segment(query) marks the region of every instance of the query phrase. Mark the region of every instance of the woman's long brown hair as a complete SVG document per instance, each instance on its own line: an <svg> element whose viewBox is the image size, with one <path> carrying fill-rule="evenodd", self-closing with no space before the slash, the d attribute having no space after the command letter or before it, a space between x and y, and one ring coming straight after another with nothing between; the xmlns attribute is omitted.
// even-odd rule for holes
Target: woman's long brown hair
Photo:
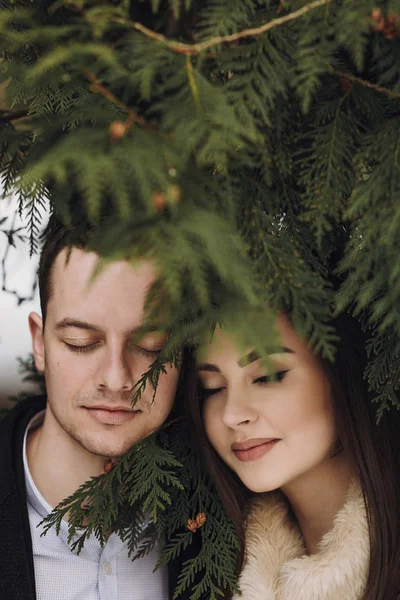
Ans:
<svg viewBox="0 0 400 600"><path fill-rule="evenodd" d="M356 466L367 509L370 541L370 567L363 600L394 600L400 596L400 411L393 409L385 413L378 426L376 422L376 406L363 378L366 363L365 336L357 322L347 314L337 320L337 329L340 339L334 364L323 363L330 379L338 436L343 446L353 458ZM185 399L187 417L198 447L215 482L217 489L241 541L241 550L238 559L238 573L242 567L245 554L244 527L248 502L252 494L244 486L236 475L222 461L211 446L205 432L202 414L202 403L196 376L194 360L188 363Z"/></svg>

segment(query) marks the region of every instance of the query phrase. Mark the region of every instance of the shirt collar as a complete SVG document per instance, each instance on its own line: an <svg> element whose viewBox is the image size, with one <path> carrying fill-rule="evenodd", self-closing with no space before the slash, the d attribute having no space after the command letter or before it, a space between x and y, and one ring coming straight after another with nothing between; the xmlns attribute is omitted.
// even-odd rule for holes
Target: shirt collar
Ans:
<svg viewBox="0 0 400 600"><path fill-rule="evenodd" d="M27 500L28 504L44 519L54 509L44 498L37 487L32 477L29 467L26 448L28 432L38 427L43 423L45 414L45 409L35 415L31 420L28 425L25 432L23 444L23 460L26 486ZM80 552L80 556L85 555L92 558L96 554L100 555L102 551L102 547L98 539L93 535L86 539L84 546ZM67 521L62 519L59 534L59 536L72 552L70 544L78 539L83 531L77 529L76 533L68 544L68 538L69 534ZM120 551L124 544L116 533L112 533L108 539L107 546L111 545L115 552ZM142 530L147 526L150 518L142 525ZM77 555L77 550L73 552Z"/></svg>
<svg viewBox="0 0 400 600"><path fill-rule="evenodd" d="M37 487L32 477L29 467L26 448L27 444L27 438L28 432L40 426L44 422L45 409L34 416L29 423L24 436L23 447L23 460L26 486L27 500L28 504L44 519L54 509L45 499ZM95 554L100 554L102 550L100 543L95 536L92 536L85 541L84 547L79 554L87 554L92 557ZM60 539L71 549L70 544L79 538L80 534L79 529L68 545L68 523L62 519L59 534Z"/></svg>
<svg viewBox="0 0 400 600"><path fill-rule="evenodd" d="M26 448L27 444L27 438L28 432L40 426L44 422L45 409L34 416L29 423L26 429L23 442L23 459L27 497L27 501L43 518L49 514L52 510L52 508L45 500L36 486L33 480L29 467L27 457L27 452Z"/></svg>

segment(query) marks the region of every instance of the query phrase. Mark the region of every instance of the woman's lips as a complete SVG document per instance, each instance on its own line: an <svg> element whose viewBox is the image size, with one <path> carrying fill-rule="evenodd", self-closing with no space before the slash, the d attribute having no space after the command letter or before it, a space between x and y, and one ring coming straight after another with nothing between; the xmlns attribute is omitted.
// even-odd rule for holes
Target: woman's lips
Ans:
<svg viewBox="0 0 400 600"><path fill-rule="evenodd" d="M275 438L270 438L263 440L257 439L251 440L241 443L232 444L232 450L236 457L242 462L248 462L259 459L269 452L281 439Z"/></svg>

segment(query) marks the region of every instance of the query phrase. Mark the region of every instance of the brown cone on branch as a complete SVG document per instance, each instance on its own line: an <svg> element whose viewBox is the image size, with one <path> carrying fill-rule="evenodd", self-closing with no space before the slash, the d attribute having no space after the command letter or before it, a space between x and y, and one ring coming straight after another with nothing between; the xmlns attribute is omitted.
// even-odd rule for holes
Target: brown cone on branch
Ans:
<svg viewBox="0 0 400 600"><path fill-rule="evenodd" d="M110 135L111 140L115 142L116 142L123 138L126 134L129 127L129 126L126 121L125 123L121 121L113 121L110 125L109 129Z"/></svg>

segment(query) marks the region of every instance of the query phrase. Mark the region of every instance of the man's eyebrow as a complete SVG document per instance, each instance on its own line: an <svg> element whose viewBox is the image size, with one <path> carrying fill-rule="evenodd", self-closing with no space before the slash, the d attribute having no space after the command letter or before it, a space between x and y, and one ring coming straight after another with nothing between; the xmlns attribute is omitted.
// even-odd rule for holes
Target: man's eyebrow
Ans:
<svg viewBox="0 0 400 600"><path fill-rule="evenodd" d="M55 329L60 330L71 327L101 333L105 333L102 329L96 325L84 321L68 318L64 318L56 324Z"/></svg>
<svg viewBox="0 0 400 600"><path fill-rule="evenodd" d="M64 318L56 324L55 329L60 330L71 327L93 332L104 334L104 330L100 327L94 324L85 321L69 318ZM126 338L133 337L137 334L139 327L134 327L123 332ZM155 333L158 333L159 329L153 329L155 330L150 330L144 334L144 338Z"/></svg>
<svg viewBox="0 0 400 600"><path fill-rule="evenodd" d="M238 361L238 365L243 368L248 365L260 359L261 355L255 351L251 351L246 355ZM277 346L279 347L269 349L268 354L269 355L283 353L295 353L292 349L285 347L281 347Z"/></svg>

